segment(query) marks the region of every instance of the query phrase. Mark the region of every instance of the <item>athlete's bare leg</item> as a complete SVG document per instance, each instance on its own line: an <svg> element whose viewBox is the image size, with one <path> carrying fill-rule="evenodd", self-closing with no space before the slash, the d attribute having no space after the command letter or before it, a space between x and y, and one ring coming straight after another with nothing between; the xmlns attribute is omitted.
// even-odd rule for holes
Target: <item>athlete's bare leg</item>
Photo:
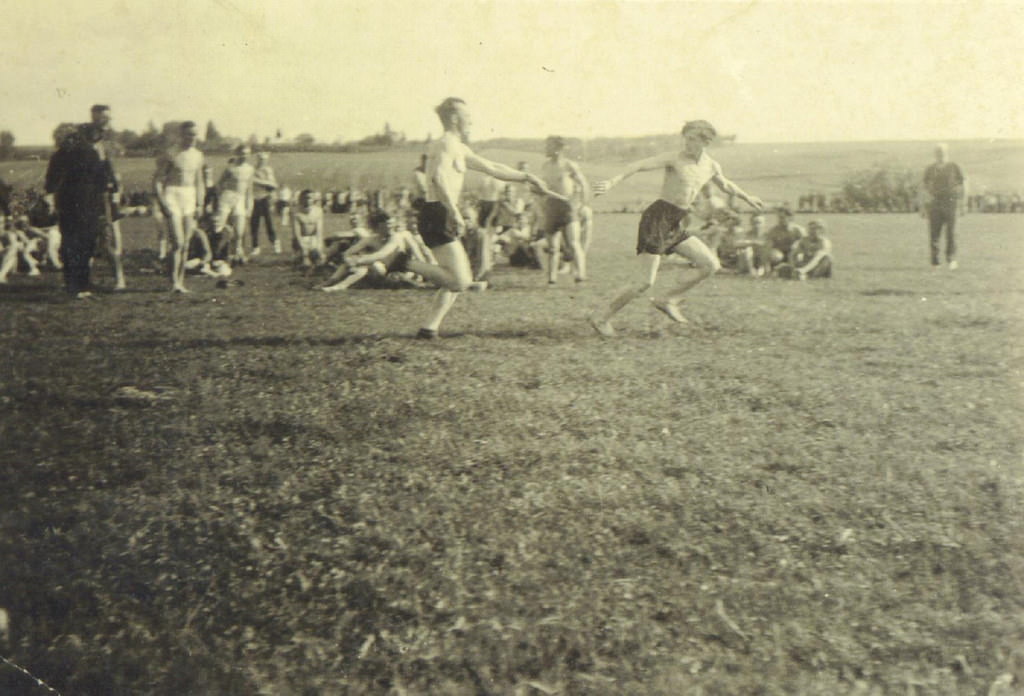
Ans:
<svg viewBox="0 0 1024 696"><path fill-rule="evenodd" d="M171 261L171 275L172 291L183 293L189 292L184 284L185 268L189 239L191 235L191 221L189 217L180 215L173 212L169 218L169 234Z"/></svg>
<svg viewBox="0 0 1024 696"><path fill-rule="evenodd" d="M568 224L565 230L566 240L572 252L573 258L572 264L576 280L581 281L586 280L587 276L586 261L586 249L581 241L581 226L578 221L574 221Z"/></svg>
<svg viewBox="0 0 1024 696"><path fill-rule="evenodd" d="M495 228L488 226L479 228L480 241L478 258L479 264L479 269L478 278L484 278L494 268L494 249L496 232Z"/></svg>
<svg viewBox="0 0 1024 696"><path fill-rule="evenodd" d="M118 221L112 223L106 242L106 250L115 278L115 283L114 290L122 290L126 289L126 285L122 254L123 250L121 229Z"/></svg>
<svg viewBox="0 0 1024 696"><path fill-rule="evenodd" d="M603 335L610 336L615 333L609 322L615 315L631 302L649 291L653 287L662 259L661 255L642 253L637 256L637 280L625 286L613 300L604 314L593 318L592 323L595 329Z"/></svg>
<svg viewBox="0 0 1024 696"><path fill-rule="evenodd" d="M33 251L37 248L37 242L34 240L29 240L28 242L19 244L20 256L29 269L28 276L39 276L40 272L38 267L39 263L33 255Z"/></svg>
<svg viewBox="0 0 1024 696"><path fill-rule="evenodd" d="M5 284L9 281L7 278L9 274L17 265L18 251L18 245L13 238L13 235L8 235L6 241L6 245L3 250L3 256L0 262L0 284Z"/></svg>
<svg viewBox="0 0 1024 696"><path fill-rule="evenodd" d="M416 260L410 259L407 264L407 268L440 288L434 300L430 316L422 328L435 333L457 298L459 293L474 286L471 266L462 244L457 240L434 248L433 253L437 261L437 265L429 264Z"/></svg>
<svg viewBox="0 0 1024 696"><path fill-rule="evenodd" d="M582 216L579 222L580 230L580 243L583 249L584 254L588 253L593 239L593 214L590 213Z"/></svg>
<svg viewBox="0 0 1024 696"><path fill-rule="evenodd" d="M235 244L236 244L235 255L238 259L244 263L248 260L244 250L244 242L246 227L248 220L248 216L244 214L232 214L231 218L233 223Z"/></svg>
<svg viewBox="0 0 1024 696"><path fill-rule="evenodd" d="M561 230L546 233L546 238L548 257L548 284L556 284L561 262Z"/></svg>
<svg viewBox="0 0 1024 696"><path fill-rule="evenodd" d="M344 276L343 280L334 284L325 284L321 289L326 292L334 292L348 289L364 278L368 274L370 270L368 266L359 266L352 269L348 275Z"/></svg>
<svg viewBox="0 0 1024 696"><path fill-rule="evenodd" d="M696 272L667 293L664 301L654 301L654 306L675 321L682 323L687 322L679 310L679 304L684 298L685 293L710 277L722 267L717 256L703 241L696 237L690 237L676 246L674 252L692 262L696 267ZM686 275L691 275L687 270Z"/></svg>

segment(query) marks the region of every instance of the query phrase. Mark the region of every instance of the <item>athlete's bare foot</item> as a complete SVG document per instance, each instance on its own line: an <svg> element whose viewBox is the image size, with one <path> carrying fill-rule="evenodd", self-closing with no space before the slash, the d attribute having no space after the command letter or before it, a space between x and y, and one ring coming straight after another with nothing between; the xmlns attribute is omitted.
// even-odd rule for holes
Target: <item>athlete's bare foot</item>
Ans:
<svg viewBox="0 0 1024 696"><path fill-rule="evenodd" d="M677 304L667 301L663 301L652 298L651 303L654 307L663 313L675 322L682 324L689 323L685 316L682 315Z"/></svg>
<svg viewBox="0 0 1024 696"><path fill-rule="evenodd" d="M603 337L610 338L615 336L615 331L610 322L600 320L595 317L591 317L589 320L591 327Z"/></svg>

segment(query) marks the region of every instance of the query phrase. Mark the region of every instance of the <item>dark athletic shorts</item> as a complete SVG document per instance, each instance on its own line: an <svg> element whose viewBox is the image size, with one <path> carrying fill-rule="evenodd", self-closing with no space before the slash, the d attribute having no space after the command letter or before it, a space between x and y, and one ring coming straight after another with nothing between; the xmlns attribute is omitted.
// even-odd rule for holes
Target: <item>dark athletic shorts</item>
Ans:
<svg viewBox="0 0 1024 696"><path fill-rule="evenodd" d="M685 231L689 221L689 211L683 209L660 198L643 211L639 225L637 244L637 254L644 253L663 255L670 254L677 245L691 236Z"/></svg>
<svg viewBox="0 0 1024 696"><path fill-rule="evenodd" d="M439 202L425 202L419 210L418 223L418 231L425 244L429 248L435 248L456 241L458 237L457 231L445 205Z"/></svg>
<svg viewBox="0 0 1024 696"><path fill-rule="evenodd" d="M491 201L481 200L478 205L478 226L482 228L486 227L487 221L494 209L496 204L496 201Z"/></svg>
<svg viewBox="0 0 1024 696"><path fill-rule="evenodd" d="M567 202L552 198L545 198L542 205L541 212L542 218L539 229L550 235L560 230L564 230L572 223L578 220L578 207L571 202Z"/></svg>

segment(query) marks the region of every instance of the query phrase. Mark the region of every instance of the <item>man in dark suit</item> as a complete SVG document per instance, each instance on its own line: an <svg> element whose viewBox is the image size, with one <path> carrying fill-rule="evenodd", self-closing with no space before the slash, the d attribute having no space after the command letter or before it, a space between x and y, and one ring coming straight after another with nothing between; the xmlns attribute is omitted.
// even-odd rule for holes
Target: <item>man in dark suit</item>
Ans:
<svg viewBox="0 0 1024 696"><path fill-rule="evenodd" d="M110 125L110 107L103 105L92 106L90 123L82 125L57 144L57 150L50 158L45 181L45 189L57 209L62 237L60 252L66 290L73 297L80 299L91 297L90 286L90 265L97 248L98 241L111 224L109 195L117 189L117 182L104 139Z"/></svg>
<svg viewBox="0 0 1024 696"><path fill-rule="evenodd" d="M923 181L924 205L921 213L927 217L929 225L929 247L932 266L936 267L940 266L940 242L943 229L946 233L945 256L949 269L954 270L958 267L955 233L956 222L962 208L964 196L964 176L958 165L948 160L948 150L946 144L938 144L935 149L935 162L925 170Z"/></svg>

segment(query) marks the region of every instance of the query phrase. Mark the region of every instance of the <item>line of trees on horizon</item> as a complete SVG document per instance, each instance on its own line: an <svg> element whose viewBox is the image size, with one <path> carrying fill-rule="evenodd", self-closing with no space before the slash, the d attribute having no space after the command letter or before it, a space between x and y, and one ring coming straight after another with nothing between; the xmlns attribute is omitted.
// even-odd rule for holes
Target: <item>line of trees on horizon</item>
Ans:
<svg viewBox="0 0 1024 696"><path fill-rule="evenodd" d="M302 133L289 139L283 138L280 130L272 137L259 137L254 133L245 138L222 134L213 121L209 120L199 147L210 154L227 153L245 142L255 150L261 149L273 152L336 152L343 153L370 152L391 149L424 149L433 138L429 133L423 140L409 140L404 132L395 131L386 121L381 131L357 140L328 142L318 141L312 134ZM567 138L570 150L579 159L640 156L651 148L660 149L664 140L670 137L674 143L677 136L634 136L630 137L605 137L586 140L579 138ZM172 119L158 127L152 120L141 133L131 129L113 131L109 138L120 155L128 157L150 157L175 143L182 121ZM15 159L36 159L48 155L55 147L41 145L16 147L14 134L4 129L0 134L0 161ZM544 152L544 138L496 138L478 143L476 147L515 149L530 152ZM52 133L54 144L58 143L80 124L65 122L58 125ZM729 145L736 141L736 135L722 135L715 145Z"/></svg>
<svg viewBox="0 0 1024 696"><path fill-rule="evenodd" d="M264 150L276 152L363 152L397 148L410 148L423 145L423 142L409 141L404 133L393 130L388 122L380 132L354 141L328 143L317 141L312 134L304 133L285 140L279 130L274 137L259 137L254 133L245 138L222 134L211 119L206 124L205 135L200 141L201 148L209 154L228 153L240 144L247 143L255 150ZM112 131L108 138L120 155L128 157L151 157L175 143L183 120L166 121L159 129L152 120L142 133L129 129ZM52 132L53 145L16 147L14 134L8 130L0 130L0 161L16 159L38 159L48 154L71 133L79 127L80 123L62 122Z"/></svg>

